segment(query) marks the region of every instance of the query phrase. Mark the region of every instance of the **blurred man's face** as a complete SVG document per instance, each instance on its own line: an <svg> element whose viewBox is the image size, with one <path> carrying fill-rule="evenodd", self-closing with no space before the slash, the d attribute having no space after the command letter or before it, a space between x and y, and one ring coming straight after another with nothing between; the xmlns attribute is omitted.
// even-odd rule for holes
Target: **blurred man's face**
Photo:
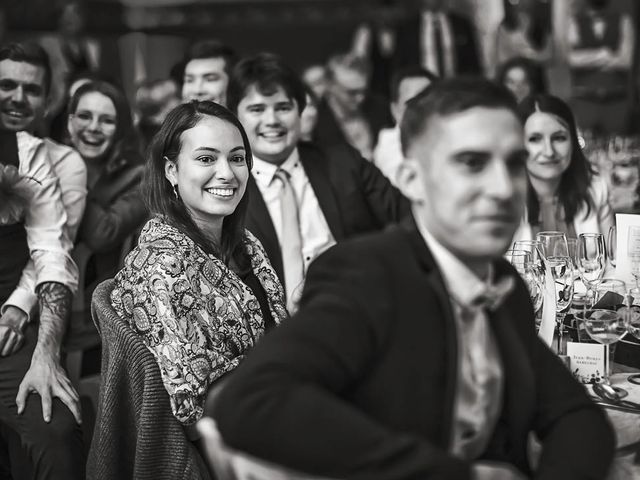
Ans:
<svg viewBox="0 0 640 480"><path fill-rule="evenodd" d="M430 118L425 132L411 143L399 175L401 191L414 203L414 211L421 222L438 241L455 255L469 265L497 258L507 249L522 217L527 187L526 166L527 152L524 146L523 129L516 115L508 109L477 107L458 113Z"/></svg>
<svg viewBox="0 0 640 480"><path fill-rule="evenodd" d="M406 102L422 91L431 84L431 80L425 77L407 77L400 81L398 85L397 99L391 105L391 110L397 124L399 124L406 107Z"/></svg>
<svg viewBox="0 0 640 480"><path fill-rule="evenodd" d="M258 90L252 85L238 104L237 115L247 133L254 156L260 159L276 165L283 163L291 154L296 147L301 135L301 115L296 101L288 96L282 87L278 87L275 92L270 95L266 95Z"/></svg>
<svg viewBox="0 0 640 480"><path fill-rule="evenodd" d="M21 62L5 59L0 62L0 124L3 128L13 131L33 131L44 116L46 104L45 71L44 67L25 62Z"/></svg>
<svg viewBox="0 0 640 480"><path fill-rule="evenodd" d="M368 79L366 75L358 71L338 66L334 70L330 88L332 96L347 113L354 113L358 112L365 98L368 87Z"/></svg>
<svg viewBox="0 0 640 480"><path fill-rule="evenodd" d="M210 100L222 105L226 105L226 93L229 79L225 69L226 61L221 57L212 58L194 59L188 62L185 67L182 91L182 99L186 102L193 100Z"/></svg>

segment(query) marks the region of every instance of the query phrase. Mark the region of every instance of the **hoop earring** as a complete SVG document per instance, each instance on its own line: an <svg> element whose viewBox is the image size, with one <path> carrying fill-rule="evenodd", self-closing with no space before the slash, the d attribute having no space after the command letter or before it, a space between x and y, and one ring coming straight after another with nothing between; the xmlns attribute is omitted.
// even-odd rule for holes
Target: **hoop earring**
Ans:
<svg viewBox="0 0 640 480"><path fill-rule="evenodd" d="M175 195L176 200L179 200L179 195L177 189L177 184L173 184L172 186L174 195Z"/></svg>

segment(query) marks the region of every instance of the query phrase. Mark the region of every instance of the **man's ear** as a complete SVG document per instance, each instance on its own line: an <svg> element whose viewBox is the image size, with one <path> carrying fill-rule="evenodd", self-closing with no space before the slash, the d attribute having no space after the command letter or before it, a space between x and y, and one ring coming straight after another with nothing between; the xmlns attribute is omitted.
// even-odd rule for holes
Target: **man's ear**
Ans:
<svg viewBox="0 0 640 480"><path fill-rule="evenodd" d="M164 163L165 176L168 181L173 185L177 185L177 166L176 162L172 161L168 157L164 156L165 164Z"/></svg>
<svg viewBox="0 0 640 480"><path fill-rule="evenodd" d="M422 176L422 170L418 160L412 157L403 159L396 173L396 184L405 197L406 197L413 203L421 204L424 200L424 184Z"/></svg>

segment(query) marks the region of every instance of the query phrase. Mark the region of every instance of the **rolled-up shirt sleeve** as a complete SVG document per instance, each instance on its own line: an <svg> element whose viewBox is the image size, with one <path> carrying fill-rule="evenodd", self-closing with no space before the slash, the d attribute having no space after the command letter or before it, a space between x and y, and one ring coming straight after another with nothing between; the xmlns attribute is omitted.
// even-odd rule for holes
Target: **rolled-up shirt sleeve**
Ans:
<svg viewBox="0 0 640 480"><path fill-rule="evenodd" d="M25 218L25 226L30 254L34 264L36 285L47 282L57 282L66 286L75 294L78 281L78 270L71 257L72 244L65 230L67 218L63 204L57 178L53 172L43 141L23 132L17 134L20 162L20 173L29 178L33 196Z"/></svg>

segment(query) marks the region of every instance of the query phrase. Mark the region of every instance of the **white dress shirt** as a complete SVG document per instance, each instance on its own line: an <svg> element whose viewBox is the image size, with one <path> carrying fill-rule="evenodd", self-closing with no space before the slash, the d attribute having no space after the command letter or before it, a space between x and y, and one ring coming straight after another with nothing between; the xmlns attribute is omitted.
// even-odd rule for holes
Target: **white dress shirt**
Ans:
<svg viewBox="0 0 640 480"><path fill-rule="evenodd" d="M67 216L61 197L58 180L53 170L44 141L24 132L17 132L17 137L19 160L19 173L24 176L34 178L27 183L31 187L33 196L25 218L25 227L30 255L30 261L23 271L18 285L2 307L2 311L9 305L17 306L29 315L37 300L35 289L39 284L47 282L56 282L67 286L74 294L77 288L78 270L70 255L73 245L66 231Z"/></svg>
<svg viewBox="0 0 640 480"><path fill-rule="evenodd" d="M309 264L320 254L336 243L323 213L319 205L318 200L300 161L297 149L295 149L287 160L278 166L254 157L252 172L267 207L279 239L282 239L282 223L280 201L281 186L279 181L274 181L275 172L279 168L286 170L290 176L290 182L295 194L299 211L300 229L302 244L302 252L305 274L308 269Z"/></svg>
<svg viewBox="0 0 640 480"><path fill-rule="evenodd" d="M379 132L378 141L374 153L373 159L374 163L389 180L395 186L397 186L397 173L404 157L401 150L400 131L399 126L383 129Z"/></svg>
<svg viewBox="0 0 640 480"><path fill-rule="evenodd" d="M465 318L464 308L471 305L473 301L487 289L487 282L480 279L428 232L426 228L418 226L444 278L445 284L452 301L458 341L458 369L451 447L451 452L456 456L470 460L475 459L484 452L492 435L502 407L503 377L503 369L499 351L486 314L482 309L474 309L472 315Z"/></svg>
<svg viewBox="0 0 640 480"><path fill-rule="evenodd" d="M452 30L446 15L441 12L424 11L422 14L421 45L422 59L421 63L423 67L435 73L444 78L455 74L455 65ZM442 41L445 72L440 72L438 66L437 56L434 31L435 23L439 24L442 34Z"/></svg>

